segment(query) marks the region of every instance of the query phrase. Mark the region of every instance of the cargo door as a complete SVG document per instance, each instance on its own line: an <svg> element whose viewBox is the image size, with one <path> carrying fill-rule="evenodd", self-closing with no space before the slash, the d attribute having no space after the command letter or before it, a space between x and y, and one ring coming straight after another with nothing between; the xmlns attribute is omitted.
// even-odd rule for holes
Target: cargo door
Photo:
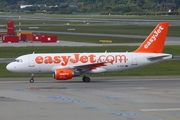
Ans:
<svg viewBox="0 0 180 120"><path fill-rule="evenodd" d="M29 67L35 67L34 59L34 55L33 54L29 56Z"/></svg>
<svg viewBox="0 0 180 120"><path fill-rule="evenodd" d="M132 65L137 65L137 55L133 54L132 55Z"/></svg>

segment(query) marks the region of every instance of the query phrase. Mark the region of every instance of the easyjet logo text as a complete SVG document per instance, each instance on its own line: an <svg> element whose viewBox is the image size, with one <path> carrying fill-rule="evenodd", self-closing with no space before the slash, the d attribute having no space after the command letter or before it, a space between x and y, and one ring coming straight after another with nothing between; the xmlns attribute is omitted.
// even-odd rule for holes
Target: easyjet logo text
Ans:
<svg viewBox="0 0 180 120"><path fill-rule="evenodd" d="M93 64L94 63L104 63L106 62L111 64L118 63L122 63L122 62L126 63L126 56L124 55L103 55L97 56L94 54L87 55L75 54L71 54L73 55L65 56L66 55L58 56L39 56L35 57L35 62L38 64L59 64L63 66L65 66L71 63L71 64L82 63L82 64L89 63Z"/></svg>
<svg viewBox="0 0 180 120"><path fill-rule="evenodd" d="M156 41L156 40L159 35L164 29L162 26L159 26L159 28L153 32L153 34L144 46L145 50L146 49L155 41Z"/></svg>

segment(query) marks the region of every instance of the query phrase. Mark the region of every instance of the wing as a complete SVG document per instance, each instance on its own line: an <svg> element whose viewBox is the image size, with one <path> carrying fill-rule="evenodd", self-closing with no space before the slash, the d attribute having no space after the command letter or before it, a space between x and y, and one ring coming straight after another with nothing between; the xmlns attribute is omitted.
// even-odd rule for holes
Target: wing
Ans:
<svg viewBox="0 0 180 120"><path fill-rule="evenodd" d="M108 66L107 65L106 63L108 62L103 62L101 63L88 64L76 65L68 66L66 67L56 66L51 69L53 72L57 69L72 69L81 73L87 72L90 73L97 73L106 72L106 69L100 67L104 66Z"/></svg>

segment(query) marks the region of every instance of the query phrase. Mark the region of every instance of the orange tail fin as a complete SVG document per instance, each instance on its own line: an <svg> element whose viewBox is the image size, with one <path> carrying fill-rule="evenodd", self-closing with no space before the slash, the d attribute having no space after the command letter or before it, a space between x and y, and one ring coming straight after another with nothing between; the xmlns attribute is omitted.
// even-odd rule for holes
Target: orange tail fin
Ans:
<svg viewBox="0 0 180 120"><path fill-rule="evenodd" d="M167 33L168 32L169 22L163 22L159 23L156 27L145 40L140 46L139 48L134 51L135 52L139 52L154 53L162 53L164 48L164 45Z"/></svg>

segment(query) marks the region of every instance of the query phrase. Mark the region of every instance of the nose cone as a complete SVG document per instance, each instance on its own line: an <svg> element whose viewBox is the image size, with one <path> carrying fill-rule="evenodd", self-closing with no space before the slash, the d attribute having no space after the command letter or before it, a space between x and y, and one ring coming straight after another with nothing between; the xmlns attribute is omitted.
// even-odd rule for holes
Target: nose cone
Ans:
<svg viewBox="0 0 180 120"><path fill-rule="evenodd" d="M7 70L13 72L18 72L18 70L16 66L18 66L12 62L13 63L9 63L6 67Z"/></svg>
<svg viewBox="0 0 180 120"><path fill-rule="evenodd" d="M13 67L12 63L9 63L6 67L7 70L13 72L14 72L14 65Z"/></svg>

